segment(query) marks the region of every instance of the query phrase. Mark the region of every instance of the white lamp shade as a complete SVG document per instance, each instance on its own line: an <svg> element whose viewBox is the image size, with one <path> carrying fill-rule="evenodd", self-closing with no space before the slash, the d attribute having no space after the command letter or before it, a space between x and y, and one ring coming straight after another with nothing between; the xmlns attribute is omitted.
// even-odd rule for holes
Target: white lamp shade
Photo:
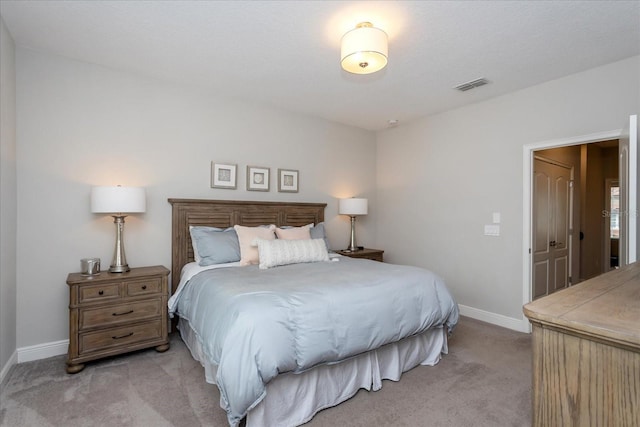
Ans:
<svg viewBox="0 0 640 427"><path fill-rule="evenodd" d="M339 214L354 216L363 215L367 215L368 211L368 200L364 198L350 198L346 199L339 199Z"/></svg>
<svg viewBox="0 0 640 427"><path fill-rule="evenodd" d="M141 187L105 186L97 186L91 188L91 212L96 213L141 213L146 211L146 204L145 189Z"/></svg>
<svg viewBox="0 0 640 427"><path fill-rule="evenodd" d="M343 36L341 44L341 66L345 71L356 74L368 74L373 73L382 69L386 66L388 54L388 37L386 33L378 28L374 28L371 23L366 22L358 24L356 28L348 32Z"/></svg>

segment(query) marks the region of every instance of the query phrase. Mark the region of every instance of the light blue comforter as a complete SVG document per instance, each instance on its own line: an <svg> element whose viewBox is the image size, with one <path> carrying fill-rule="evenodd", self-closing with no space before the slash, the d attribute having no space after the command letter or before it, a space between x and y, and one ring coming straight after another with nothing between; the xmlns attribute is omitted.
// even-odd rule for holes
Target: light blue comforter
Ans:
<svg viewBox="0 0 640 427"><path fill-rule="evenodd" d="M207 359L218 366L216 380L231 425L235 426L265 395L266 384L280 373L291 371L300 372L322 363L334 363L358 354L424 331L435 326L446 326L450 332L458 321L458 307L441 278L424 269L342 257L340 261L289 265L261 271L255 266L217 269L201 272L193 277L178 297L176 314L188 321L197 334Z"/></svg>

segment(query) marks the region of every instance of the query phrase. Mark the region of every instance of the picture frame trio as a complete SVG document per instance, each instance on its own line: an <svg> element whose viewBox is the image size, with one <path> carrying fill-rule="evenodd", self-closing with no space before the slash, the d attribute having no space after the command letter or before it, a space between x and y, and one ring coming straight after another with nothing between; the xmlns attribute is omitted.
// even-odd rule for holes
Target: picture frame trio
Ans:
<svg viewBox="0 0 640 427"><path fill-rule="evenodd" d="M218 163L212 162L211 167L211 187L223 189L237 189L237 165L229 163ZM270 191L270 168L258 166L246 166L246 187L247 191ZM277 168L277 176L278 192L284 192L297 193L299 188L299 170Z"/></svg>

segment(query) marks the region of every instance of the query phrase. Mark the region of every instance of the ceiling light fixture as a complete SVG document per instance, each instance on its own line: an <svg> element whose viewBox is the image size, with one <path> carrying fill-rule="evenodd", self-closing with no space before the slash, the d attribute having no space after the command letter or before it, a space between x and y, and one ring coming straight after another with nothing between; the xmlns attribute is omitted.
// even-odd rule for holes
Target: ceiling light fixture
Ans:
<svg viewBox="0 0 640 427"><path fill-rule="evenodd" d="M378 71L384 68L387 64L388 50L388 37L385 32L375 27L369 22L361 22L352 30L348 32L342 37L341 48L341 66L345 71L356 74L370 74Z"/></svg>

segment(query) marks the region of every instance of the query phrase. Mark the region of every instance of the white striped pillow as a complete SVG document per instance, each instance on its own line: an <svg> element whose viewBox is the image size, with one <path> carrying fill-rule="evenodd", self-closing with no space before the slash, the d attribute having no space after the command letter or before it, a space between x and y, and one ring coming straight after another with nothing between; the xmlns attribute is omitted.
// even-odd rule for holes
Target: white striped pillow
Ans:
<svg viewBox="0 0 640 427"><path fill-rule="evenodd" d="M284 240L285 239L273 240L256 239L259 255L259 268L263 269L290 264L329 261L328 251L324 239Z"/></svg>

